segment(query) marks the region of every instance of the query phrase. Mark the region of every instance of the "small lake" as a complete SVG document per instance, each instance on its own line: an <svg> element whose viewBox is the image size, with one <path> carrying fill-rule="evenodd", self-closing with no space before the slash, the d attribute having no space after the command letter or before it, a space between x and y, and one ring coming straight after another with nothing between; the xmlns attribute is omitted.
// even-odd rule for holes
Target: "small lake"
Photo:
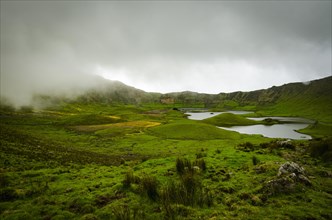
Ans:
<svg viewBox="0 0 332 220"><path fill-rule="evenodd" d="M219 127L226 130L236 131L240 133L247 134L260 134L266 137L273 138L281 138L294 139L298 140L303 139L301 140L311 139L311 136L304 134L299 133L294 130L297 130L302 129L308 126L308 124L300 123L289 123L285 124L265 125L257 125L241 126L223 127Z"/></svg>
<svg viewBox="0 0 332 220"><path fill-rule="evenodd" d="M253 112L245 111L228 111L226 112L186 112L187 116L188 114L188 119L195 120L202 120L224 113L241 114L248 114Z"/></svg>
<svg viewBox="0 0 332 220"><path fill-rule="evenodd" d="M278 120L282 122L288 122L284 124L264 125L257 125L241 126L223 127L219 127L223 129L234 131L245 134L260 134L266 137L273 138L284 138L291 139L304 140L311 139L311 136L304 134L299 133L295 131L305 128L309 125L314 123L314 121L308 119L295 117L261 117L257 118L248 118L253 120L260 121L265 119L270 118ZM188 119L197 120L201 120L215 116L227 112L197 112L193 113L191 112L187 112L188 116ZM243 111L230 111L227 113L240 114L247 114L253 112Z"/></svg>

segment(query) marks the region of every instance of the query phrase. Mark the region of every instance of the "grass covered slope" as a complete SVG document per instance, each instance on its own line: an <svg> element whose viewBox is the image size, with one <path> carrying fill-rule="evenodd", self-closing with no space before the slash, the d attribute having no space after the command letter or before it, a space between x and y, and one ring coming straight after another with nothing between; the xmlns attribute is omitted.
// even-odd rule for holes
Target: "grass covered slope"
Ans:
<svg viewBox="0 0 332 220"><path fill-rule="evenodd" d="M269 113L274 115L279 114L291 114L295 116L299 116L317 120L323 123L327 123L332 124L332 77L328 77L320 80L316 80L306 84L300 83L288 84L280 87L278 93L280 94L278 99L274 103L274 104L264 109Z"/></svg>
<svg viewBox="0 0 332 220"><path fill-rule="evenodd" d="M313 145L308 141L293 141L282 147L278 145L278 141L254 135L243 135L217 128L213 125L185 119L183 113L153 105L138 106L71 103L52 109L27 113L17 112L9 112L0 115L0 219L138 219L266 219L266 217L277 219L331 219L332 187L330 154L331 142L317 142ZM293 161L304 167L310 177L311 185L293 182L286 177L286 188L268 188L270 180L276 180L279 166L287 161ZM92 115L91 120L86 115Z"/></svg>
<svg viewBox="0 0 332 220"><path fill-rule="evenodd" d="M218 128L214 126L196 122L186 121L182 121L184 122L174 123L158 126L150 129L149 132L153 135L164 138L171 139L196 140L231 139L237 139L240 135L236 132L229 131Z"/></svg>
<svg viewBox="0 0 332 220"><path fill-rule="evenodd" d="M216 116L202 120L202 122L203 122L217 126L223 126L227 127L227 126L246 125L253 125L258 123L257 121L251 120L244 117L243 116L230 113L223 113Z"/></svg>

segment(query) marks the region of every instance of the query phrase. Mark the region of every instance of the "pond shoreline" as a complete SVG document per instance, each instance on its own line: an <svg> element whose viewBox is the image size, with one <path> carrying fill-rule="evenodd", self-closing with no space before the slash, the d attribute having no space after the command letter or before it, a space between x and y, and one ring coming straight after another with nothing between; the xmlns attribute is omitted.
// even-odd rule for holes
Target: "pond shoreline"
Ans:
<svg viewBox="0 0 332 220"><path fill-rule="evenodd" d="M315 123L315 121L309 119L297 117L280 117L273 116L269 117L243 117L257 122L257 124L248 125L216 126L222 129L234 131L244 134L256 134L271 138L283 138L301 140L308 140L313 138L309 135L298 132L298 130L304 129L310 125ZM221 114L228 113L239 115L249 114L254 112L242 111L213 112L206 111L196 112L189 111L185 113L188 117L188 119L195 120L202 120L214 117ZM264 123L258 123L262 121Z"/></svg>

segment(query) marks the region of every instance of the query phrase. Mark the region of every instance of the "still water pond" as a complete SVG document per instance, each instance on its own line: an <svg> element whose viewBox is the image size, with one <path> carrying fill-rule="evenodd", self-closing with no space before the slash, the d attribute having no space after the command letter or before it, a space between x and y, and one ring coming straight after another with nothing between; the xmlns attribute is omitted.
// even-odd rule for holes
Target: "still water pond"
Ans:
<svg viewBox="0 0 332 220"><path fill-rule="evenodd" d="M195 120L202 120L224 113L241 114L248 114L253 112L245 111L228 111L226 112L186 112L187 116L188 114L188 119Z"/></svg>
<svg viewBox="0 0 332 220"><path fill-rule="evenodd" d="M308 126L308 124L299 123L288 123L290 124L286 124L264 125L260 125L238 126L233 126L228 128L222 127L221 128L223 129L235 131L246 134L260 134L266 137L273 138L277 138L298 139L311 139L311 136L304 134L299 133L294 130L297 130L302 129Z"/></svg>
<svg viewBox="0 0 332 220"><path fill-rule="evenodd" d="M234 131L245 134L260 134L266 137L273 138L303 139L301 140L311 139L311 136L303 134L296 132L296 130L302 129L315 122L308 119L303 118L287 117L270 117L268 118L276 119L283 122L288 122L285 124L263 125L236 126L228 127L220 127L220 128ZM187 112L189 119L196 120L201 120L215 116L226 112L203 112L195 113ZM233 111L229 113L238 114L246 114L252 112L240 111ZM259 118L248 118L254 120L263 120L269 117L261 117Z"/></svg>

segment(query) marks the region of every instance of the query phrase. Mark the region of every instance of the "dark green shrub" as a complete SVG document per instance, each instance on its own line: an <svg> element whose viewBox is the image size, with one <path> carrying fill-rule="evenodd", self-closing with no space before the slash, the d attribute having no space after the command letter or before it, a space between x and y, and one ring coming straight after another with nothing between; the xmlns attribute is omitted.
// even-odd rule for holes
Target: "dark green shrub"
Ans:
<svg viewBox="0 0 332 220"><path fill-rule="evenodd" d="M181 175L182 174L184 173L184 169L185 167L183 159L177 158L176 163L176 167L177 173Z"/></svg>
<svg viewBox="0 0 332 220"><path fill-rule="evenodd" d="M256 165L260 163L260 160L255 156L253 156L252 159L253 165Z"/></svg>
<svg viewBox="0 0 332 220"><path fill-rule="evenodd" d="M143 192L147 194L147 195L151 200L156 201L159 196L157 189L158 185L158 182L156 178L152 176L144 176L141 180L141 185Z"/></svg>
<svg viewBox="0 0 332 220"><path fill-rule="evenodd" d="M321 158L324 162L332 162L332 138L328 139L322 140L317 140L310 142L309 146L309 150L312 157L317 157Z"/></svg>

